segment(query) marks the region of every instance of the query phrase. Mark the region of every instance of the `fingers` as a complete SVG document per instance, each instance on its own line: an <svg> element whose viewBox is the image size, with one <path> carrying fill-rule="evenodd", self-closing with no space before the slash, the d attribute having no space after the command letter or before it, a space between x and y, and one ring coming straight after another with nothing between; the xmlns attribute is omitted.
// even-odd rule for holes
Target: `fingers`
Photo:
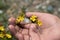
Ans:
<svg viewBox="0 0 60 40"><path fill-rule="evenodd" d="M21 29L16 25L15 24L16 19L13 17L12 17L7 21L9 22L9 26L8 27L11 33L14 35Z"/></svg>
<svg viewBox="0 0 60 40"><path fill-rule="evenodd" d="M14 26L16 19L14 17L10 17L12 18L9 18L8 22L10 23L8 24L13 24Z"/></svg>
<svg viewBox="0 0 60 40"><path fill-rule="evenodd" d="M22 34L18 32L17 32L15 36L18 40L24 40L24 38Z"/></svg>
<svg viewBox="0 0 60 40"><path fill-rule="evenodd" d="M29 35L24 35L24 40L29 40L30 39Z"/></svg>
<svg viewBox="0 0 60 40"><path fill-rule="evenodd" d="M29 29L30 28L30 24L28 24L24 25L25 28Z"/></svg>
<svg viewBox="0 0 60 40"><path fill-rule="evenodd" d="M18 32L19 33L15 33L17 34L15 35L18 40L29 40L29 35L24 35Z"/></svg>
<svg viewBox="0 0 60 40"><path fill-rule="evenodd" d="M28 35L28 29L23 29L22 32L23 35Z"/></svg>
<svg viewBox="0 0 60 40"><path fill-rule="evenodd" d="M9 25L9 27L8 27L13 36L14 36L19 40L23 40L23 36L21 32L22 30L17 26Z"/></svg>
<svg viewBox="0 0 60 40"><path fill-rule="evenodd" d="M33 29L33 30L37 28L36 26L37 26L36 24L32 23L31 24L27 24L23 26L28 29ZM34 24L35 26L33 26ZM32 26L31 27L31 25L32 25Z"/></svg>
<svg viewBox="0 0 60 40"><path fill-rule="evenodd" d="M22 31L22 35L24 35L24 39L26 40L30 40L30 38L31 36L31 40L39 40L39 37L37 33L37 29L36 24L29 24L25 26L28 28L27 29L23 29Z"/></svg>
<svg viewBox="0 0 60 40"><path fill-rule="evenodd" d="M18 32L22 29L16 25L15 28L16 31Z"/></svg>
<svg viewBox="0 0 60 40"><path fill-rule="evenodd" d="M33 29L31 30L36 31L37 27L37 25L32 23L31 25L30 23L30 28L28 29Z"/></svg>
<svg viewBox="0 0 60 40"><path fill-rule="evenodd" d="M28 29L23 29L22 32L23 37L24 35L24 40L29 40L29 33Z"/></svg>
<svg viewBox="0 0 60 40"><path fill-rule="evenodd" d="M34 27L37 27L33 24L29 27L31 27L29 30L30 40L40 40L39 35L33 31Z"/></svg>
<svg viewBox="0 0 60 40"><path fill-rule="evenodd" d="M11 25L8 26L8 27L10 31L13 35L15 35L17 31L15 30L15 26Z"/></svg>

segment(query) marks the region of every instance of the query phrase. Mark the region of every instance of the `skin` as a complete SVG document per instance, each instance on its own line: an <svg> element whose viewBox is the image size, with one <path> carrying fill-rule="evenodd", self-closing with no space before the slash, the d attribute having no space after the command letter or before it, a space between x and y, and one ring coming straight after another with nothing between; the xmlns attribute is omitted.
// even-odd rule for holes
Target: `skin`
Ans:
<svg viewBox="0 0 60 40"><path fill-rule="evenodd" d="M28 24L25 24L23 27L25 28L23 29L19 27L14 24L15 22L15 18L11 17L9 20L10 25L9 23L9 29L14 36L19 40L60 40L60 19L56 16L46 13L32 12L28 12L27 11L26 16L29 17L33 15L36 15L38 18L38 20L41 20L43 24L42 26L37 26L37 25L32 23ZM23 25L22 23L21 25Z"/></svg>

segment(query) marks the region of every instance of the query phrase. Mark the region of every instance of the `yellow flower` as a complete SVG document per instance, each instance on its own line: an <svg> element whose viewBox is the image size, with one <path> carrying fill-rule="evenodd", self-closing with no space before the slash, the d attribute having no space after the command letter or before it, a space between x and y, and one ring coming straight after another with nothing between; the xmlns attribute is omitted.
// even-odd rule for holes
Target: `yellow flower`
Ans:
<svg viewBox="0 0 60 40"><path fill-rule="evenodd" d="M13 37L9 34L4 35L8 38L12 38Z"/></svg>
<svg viewBox="0 0 60 40"><path fill-rule="evenodd" d="M2 31L6 30L4 28L4 26L0 26L0 30Z"/></svg>
<svg viewBox="0 0 60 40"><path fill-rule="evenodd" d="M33 23L34 22L37 20L37 16L34 15L30 17L30 19Z"/></svg>
<svg viewBox="0 0 60 40"><path fill-rule="evenodd" d="M43 23L39 20L37 20L38 27L39 26L43 25L41 24Z"/></svg>
<svg viewBox="0 0 60 40"><path fill-rule="evenodd" d="M18 16L17 20L16 18L16 23L22 22L24 19L24 17L22 16Z"/></svg>
<svg viewBox="0 0 60 40"><path fill-rule="evenodd" d="M0 34L0 38L4 38L5 35L2 33Z"/></svg>

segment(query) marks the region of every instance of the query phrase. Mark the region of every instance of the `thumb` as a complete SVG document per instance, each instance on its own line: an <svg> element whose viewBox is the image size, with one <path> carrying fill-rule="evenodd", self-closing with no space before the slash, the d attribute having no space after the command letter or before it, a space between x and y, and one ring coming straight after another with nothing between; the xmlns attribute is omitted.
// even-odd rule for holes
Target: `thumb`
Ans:
<svg viewBox="0 0 60 40"><path fill-rule="evenodd" d="M33 15L40 17L41 16L46 13L34 12L26 12L26 14L24 14L28 17L31 17Z"/></svg>

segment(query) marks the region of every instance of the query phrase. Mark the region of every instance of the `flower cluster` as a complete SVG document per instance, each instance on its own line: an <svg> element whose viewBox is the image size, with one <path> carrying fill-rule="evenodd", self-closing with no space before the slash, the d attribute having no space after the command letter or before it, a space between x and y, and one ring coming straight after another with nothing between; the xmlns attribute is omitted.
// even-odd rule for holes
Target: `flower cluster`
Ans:
<svg viewBox="0 0 60 40"><path fill-rule="evenodd" d="M24 19L24 17L22 16L18 16L16 20L16 23L22 22Z"/></svg>
<svg viewBox="0 0 60 40"><path fill-rule="evenodd" d="M18 23L24 21L25 14L23 14L25 13L21 11L20 16L19 15L16 19L16 23Z"/></svg>
<svg viewBox="0 0 60 40"><path fill-rule="evenodd" d="M12 38L12 36L10 34L6 33L4 26L0 26L0 38L6 38L4 37L8 38Z"/></svg>
<svg viewBox="0 0 60 40"><path fill-rule="evenodd" d="M35 23L39 26L43 25L42 24L42 22L36 18L38 17L34 15L33 14L30 18L31 21Z"/></svg>
<svg viewBox="0 0 60 40"><path fill-rule="evenodd" d="M30 19L32 22L36 22L37 18L38 17L34 15L30 17Z"/></svg>
<svg viewBox="0 0 60 40"><path fill-rule="evenodd" d="M9 38L13 37L9 34L0 33L0 38L5 38L3 37Z"/></svg>
<svg viewBox="0 0 60 40"><path fill-rule="evenodd" d="M29 18L28 19L25 15L25 12L21 11L20 16L19 15L16 19L16 23L24 22L27 23L25 22L29 23L31 21L33 23L35 23L40 26L42 25L42 23L39 19L38 21L38 17L34 15L33 15Z"/></svg>
<svg viewBox="0 0 60 40"><path fill-rule="evenodd" d="M36 23L39 25L37 26L40 26L42 25L42 22L39 20L38 19Z"/></svg>
<svg viewBox="0 0 60 40"><path fill-rule="evenodd" d="M4 31L4 29L5 31L4 26L0 26L0 31Z"/></svg>
<svg viewBox="0 0 60 40"><path fill-rule="evenodd" d="M42 22L36 18L38 17L34 15L33 15L28 19L33 23L35 23L40 26L42 25ZM22 22L22 21L26 20L24 16L18 16L16 20L16 23ZM28 20L27 19L27 21L28 21Z"/></svg>

